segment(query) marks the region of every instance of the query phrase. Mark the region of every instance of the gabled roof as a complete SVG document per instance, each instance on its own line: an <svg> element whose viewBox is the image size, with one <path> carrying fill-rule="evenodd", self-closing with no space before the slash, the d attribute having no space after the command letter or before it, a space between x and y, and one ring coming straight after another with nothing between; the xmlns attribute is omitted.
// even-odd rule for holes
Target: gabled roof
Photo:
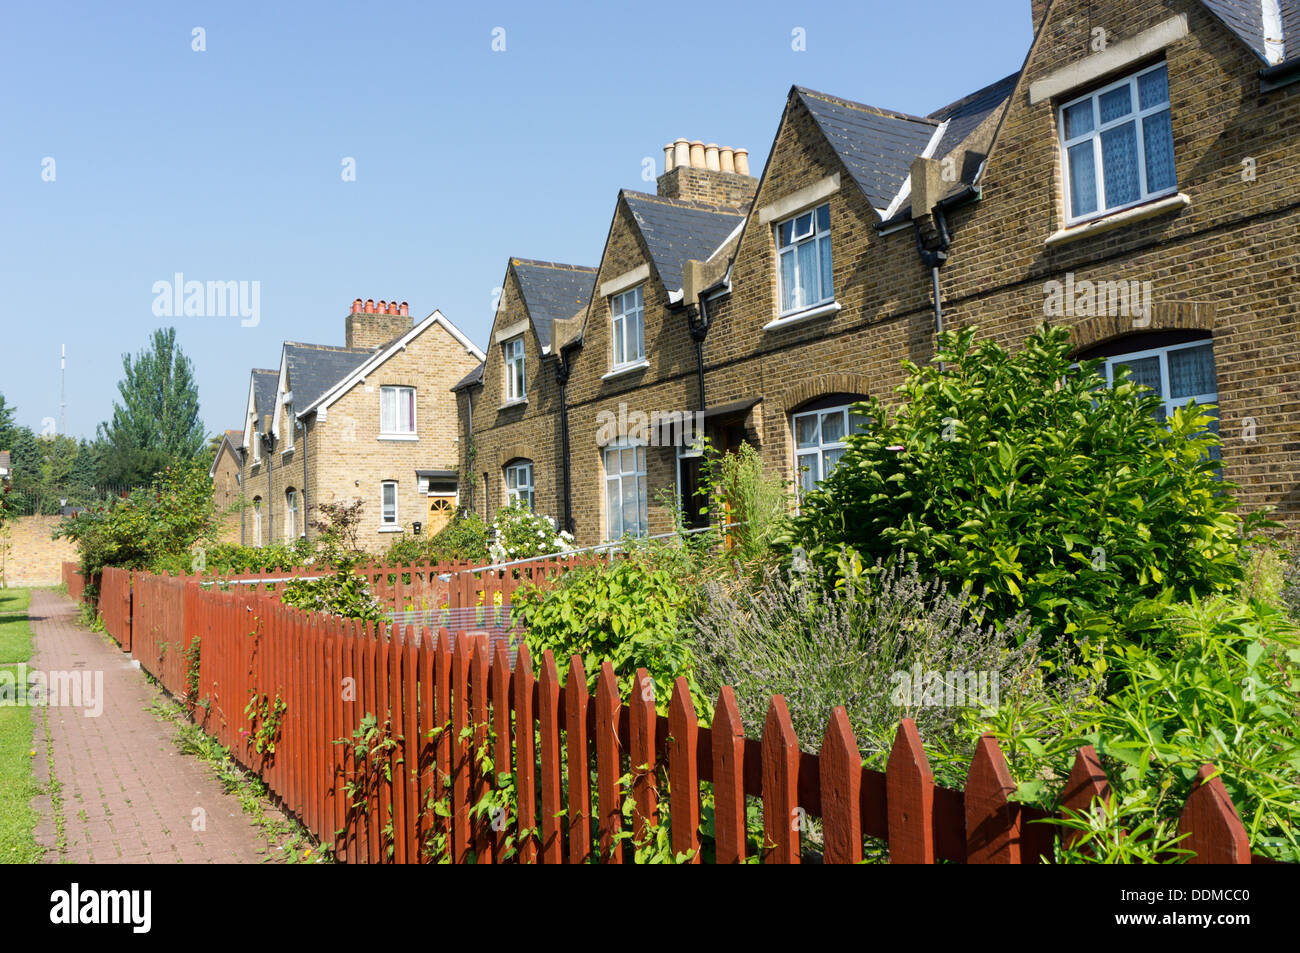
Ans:
<svg viewBox="0 0 1300 953"><path fill-rule="evenodd" d="M274 406L279 371L270 369L252 369L253 395L256 407L260 413L264 413Z"/></svg>
<svg viewBox="0 0 1300 953"><path fill-rule="evenodd" d="M623 189L620 195L637 223L665 289L670 293L682 290L685 265L688 260L707 260L745 218L738 210L692 201L666 198Z"/></svg>
<svg viewBox="0 0 1300 953"><path fill-rule="evenodd" d="M557 320L565 320L586 306L592 296L597 268L516 258L510 260L540 345L544 351L551 347L553 323Z"/></svg>
<svg viewBox="0 0 1300 953"><path fill-rule="evenodd" d="M209 478L213 477L224 450L228 445L236 462L240 460L244 431L231 429L225 431L209 469Z"/></svg>
<svg viewBox="0 0 1300 953"><path fill-rule="evenodd" d="M988 117L1005 103L1011 95L1020 76L1018 71L934 112L928 117L948 124L933 154L935 158L946 156L970 136Z"/></svg>
<svg viewBox="0 0 1300 953"><path fill-rule="evenodd" d="M316 402L322 395L376 353L372 348L351 348L290 342L285 342L283 346L283 360L288 370L288 384L293 393L293 401L296 407L307 408Z"/></svg>
<svg viewBox="0 0 1300 953"><path fill-rule="evenodd" d="M796 86L792 92L806 107L819 128L872 206L879 210L888 210L909 177L911 163L928 150L941 124L940 120L885 110Z"/></svg>
<svg viewBox="0 0 1300 953"><path fill-rule="evenodd" d="M450 389L453 391L459 391L473 385L481 383L485 366L485 362L480 362L474 369Z"/></svg>
<svg viewBox="0 0 1300 953"><path fill-rule="evenodd" d="M1202 4L1220 20L1267 64L1273 65L1300 53L1300 0L1201 0ZM1277 17L1270 30L1269 19Z"/></svg>

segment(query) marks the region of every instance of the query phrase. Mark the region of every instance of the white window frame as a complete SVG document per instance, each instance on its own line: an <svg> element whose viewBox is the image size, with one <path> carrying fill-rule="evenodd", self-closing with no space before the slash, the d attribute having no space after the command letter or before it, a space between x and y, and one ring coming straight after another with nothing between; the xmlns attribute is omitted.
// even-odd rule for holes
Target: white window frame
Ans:
<svg viewBox="0 0 1300 953"><path fill-rule="evenodd" d="M773 232L777 253L777 299L779 316L784 317L834 302L833 250L831 236L829 202L824 203L805 209L776 223ZM815 281L821 296L815 300L801 300L799 248L810 242L815 245L817 264ZM785 281L783 263L787 256L791 257L794 265L795 283L794 301L791 307L785 308ZM822 258L823 250L831 257L831 285L829 289L822 287L825 268ZM796 233L796 223L806 216L810 217L810 231ZM782 243L782 229L790 225L791 238L787 243ZM824 227L821 222L823 208L827 214Z"/></svg>
<svg viewBox="0 0 1300 953"><path fill-rule="evenodd" d="M508 464L504 469L504 481L508 505L520 501L526 501L530 512L535 511L535 488L533 480L534 470L532 461L526 460L521 460ZM510 484L513 478L514 485Z"/></svg>
<svg viewBox="0 0 1300 953"><path fill-rule="evenodd" d="M524 339L522 335L502 343L502 350L506 371L506 397L509 402L524 401L527 397Z"/></svg>
<svg viewBox="0 0 1300 953"><path fill-rule="evenodd" d="M285 447L283 453L291 452L294 448L294 443L295 425L292 401L283 405L283 412L285 419Z"/></svg>
<svg viewBox="0 0 1300 953"><path fill-rule="evenodd" d="M407 385L384 385L379 388L380 392L380 438L399 439L417 439L417 419L418 405L415 387ZM410 410L409 430L401 430L402 398L407 391L411 395L406 403ZM394 419L385 422L384 404L386 394L394 394L396 402L394 406ZM392 429L385 427L385 423L395 425Z"/></svg>
<svg viewBox="0 0 1300 953"><path fill-rule="evenodd" d="M802 468L807 464L804 458L816 457L818 471L814 486L824 480L835 467L827 468L826 452L847 449L847 435L865 430L866 418L862 417L858 429L854 429L855 414L851 411L851 403L797 412L791 415L791 429L796 489L800 498L808 490L803 485ZM822 438L822 417L837 412L842 415L845 439L829 442ZM815 418L817 427L817 442L815 446L799 447L799 421L806 418Z"/></svg>
<svg viewBox="0 0 1300 953"><path fill-rule="evenodd" d="M381 527L388 528L400 526L399 517L399 486L397 481L381 481ZM392 487L392 506L390 515L389 506L385 498L389 487Z"/></svg>
<svg viewBox="0 0 1300 953"><path fill-rule="evenodd" d="M1218 368L1215 364L1215 391L1175 398L1171 394L1168 355L1173 352L1201 347L1209 347L1213 358L1213 340L1208 337L1194 340L1101 358L1103 364L1101 368L1107 387L1114 387L1116 367L1149 357L1158 357L1161 377L1161 392L1166 420L1171 416L1174 410L1195 401L1198 407L1213 403L1216 408L1211 415L1219 419L1217 381ZM1213 453L1214 458L1218 457L1220 453Z"/></svg>
<svg viewBox="0 0 1300 953"><path fill-rule="evenodd" d="M634 287L610 296L609 302L611 318L611 364L614 371L635 366L645 361L644 306L644 284L639 284ZM635 340L629 334L629 325L633 321L636 326ZM635 342L635 352L629 347Z"/></svg>
<svg viewBox="0 0 1300 953"><path fill-rule="evenodd" d="M254 497L252 504L252 508L254 524L254 546L261 549L263 545L263 530L262 501L261 497Z"/></svg>
<svg viewBox="0 0 1300 953"><path fill-rule="evenodd" d="M604 466L604 499L606 503L606 541L615 541L626 536L642 537L648 535L648 492L646 446L644 442L624 440L605 446L602 450L602 459ZM626 477L632 477L637 503L637 524L630 531L623 521L623 484ZM633 468L625 471L622 466L623 452L632 452ZM617 489L617 505L610 505L610 487ZM611 466L611 456L616 462L616 468Z"/></svg>
<svg viewBox="0 0 1300 953"><path fill-rule="evenodd" d="M285 532L287 542L291 543L295 541L297 536L298 495L299 491L294 488L288 488L285 493L285 503L286 507L285 520Z"/></svg>
<svg viewBox="0 0 1300 953"><path fill-rule="evenodd" d="M1176 194L1178 190L1176 166L1174 185L1154 192L1148 190L1143 122L1148 117L1167 111L1172 115L1172 89L1169 85L1166 62L1161 61L1115 82L1063 103L1057 112L1067 225L1073 225L1099 218L1163 197ZM1121 205L1107 206L1106 201L1101 139L1103 133L1131 122L1135 124L1136 150L1139 191L1139 198ZM1075 215L1072 206L1072 181L1069 154L1070 149L1092 139L1094 175L1098 207L1096 211ZM1146 109L1141 108L1138 80L1142 76L1160 69L1166 69L1167 100ZM1132 111L1103 125L1100 121L1100 96L1126 85L1130 87ZM1072 138L1066 138L1066 111L1079 103L1090 100L1092 104L1093 129Z"/></svg>

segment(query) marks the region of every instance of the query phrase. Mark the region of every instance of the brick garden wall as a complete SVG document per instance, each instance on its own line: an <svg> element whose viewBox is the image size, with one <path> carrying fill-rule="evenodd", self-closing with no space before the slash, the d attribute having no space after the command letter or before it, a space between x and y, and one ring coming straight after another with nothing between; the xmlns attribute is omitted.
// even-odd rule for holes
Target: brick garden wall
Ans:
<svg viewBox="0 0 1300 953"><path fill-rule="evenodd" d="M3 568L3 579L5 587L28 586L55 586L61 582L61 562L76 561L77 555L74 544L68 539L52 540L50 534L60 521L61 517L36 515L16 518L7 523L0 537L0 564Z"/></svg>

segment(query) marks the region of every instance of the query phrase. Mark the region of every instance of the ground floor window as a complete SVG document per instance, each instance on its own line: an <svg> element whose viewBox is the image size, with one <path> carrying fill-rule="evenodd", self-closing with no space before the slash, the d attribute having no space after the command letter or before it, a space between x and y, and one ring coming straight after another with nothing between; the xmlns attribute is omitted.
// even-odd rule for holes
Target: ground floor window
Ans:
<svg viewBox="0 0 1300 953"><path fill-rule="evenodd" d="M646 462L645 446L637 446L624 442L604 450L606 497L606 538L612 540L628 536L648 536L648 516Z"/></svg>
<svg viewBox="0 0 1300 953"><path fill-rule="evenodd" d="M383 527L394 526L398 524L398 498L397 489L398 485L396 481L386 481L381 484L381 517Z"/></svg>
<svg viewBox="0 0 1300 953"><path fill-rule="evenodd" d="M505 466L505 480L507 504L524 503L531 512L535 509L533 474L533 465L531 461L517 461Z"/></svg>
<svg viewBox="0 0 1300 953"><path fill-rule="evenodd" d="M863 431L867 424L867 417L850 410L851 400L831 406L817 407L794 414L792 418L796 470L801 495L811 490L831 473L847 448L846 439L849 434Z"/></svg>
<svg viewBox="0 0 1300 953"><path fill-rule="evenodd" d="M1217 381L1212 342L1206 338L1103 356L1101 372L1111 387L1127 368L1133 382L1149 388L1162 398L1162 404L1156 409L1156 416L1163 421L1177 408L1194 401L1199 405L1218 404ZM1209 429L1217 435L1219 431L1218 408L1206 411L1214 418ZM1220 447L1214 447L1210 456L1218 460L1221 456Z"/></svg>

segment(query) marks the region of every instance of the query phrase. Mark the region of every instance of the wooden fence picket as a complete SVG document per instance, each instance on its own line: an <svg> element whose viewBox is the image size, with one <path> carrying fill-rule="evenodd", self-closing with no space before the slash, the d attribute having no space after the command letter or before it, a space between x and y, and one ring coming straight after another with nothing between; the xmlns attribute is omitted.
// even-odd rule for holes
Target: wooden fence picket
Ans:
<svg viewBox="0 0 1300 953"><path fill-rule="evenodd" d="M800 863L800 836L805 812L798 802L798 778L800 755L797 739L783 696L775 694L770 701L762 736L762 786L765 844L764 863L795 864Z"/></svg>
<svg viewBox="0 0 1300 953"><path fill-rule="evenodd" d="M541 837L540 858L542 863L555 864L562 863L561 826L560 822L561 794L559 704L560 684L553 652L547 648L542 657L541 672L538 682L539 750L541 798Z"/></svg>
<svg viewBox="0 0 1300 953"><path fill-rule="evenodd" d="M648 838L650 828L657 824L656 740L657 718L655 706L654 684L646 669L638 667L628 703L630 731L629 751L633 801L633 838L640 844Z"/></svg>
<svg viewBox="0 0 1300 953"><path fill-rule="evenodd" d="M580 657L575 654L571 656L565 692L566 755L568 784L567 815L569 828L568 863L585 864L590 860L592 843L591 828L590 765L588 745L587 717L589 700L586 676Z"/></svg>
<svg viewBox="0 0 1300 953"><path fill-rule="evenodd" d="M672 849L676 857L689 856L689 863L696 864L701 863L699 838L700 804L698 766L698 720L686 677L677 677L669 708L668 762L670 785L669 793L670 799L669 816L671 825Z"/></svg>
<svg viewBox="0 0 1300 953"><path fill-rule="evenodd" d="M526 645L520 645L517 651L513 679L515 719L515 759L517 775L516 784L518 808L518 828L520 832L519 857L520 863L530 864L538 861L535 740L534 729L534 696L535 684L530 654Z"/></svg>
<svg viewBox="0 0 1300 953"><path fill-rule="evenodd" d="M618 837L622 829L622 811L623 787L620 781L622 774L622 750L619 737L619 716L621 708L617 680L611 662L606 659L601 665L596 688L596 736L600 854L603 863L623 863L623 846Z"/></svg>
<svg viewBox="0 0 1300 953"><path fill-rule="evenodd" d="M862 860L862 834L860 818L860 799L862 759L845 708L840 706L832 711L819 755L821 811L823 821L824 859L827 864L852 864Z"/></svg>
<svg viewBox="0 0 1300 953"><path fill-rule="evenodd" d="M1251 864L1251 856L1248 835L1215 767L1209 763L1199 769L1193 788L1186 801L1180 817L1178 833L1188 835L1176 846L1195 852L1188 862L1196 864Z"/></svg>
<svg viewBox="0 0 1300 953"><path fill-rule="evenodd" d="M716 861L720 864L744 863L746 858L746 810L744 776L745 741L742 722L732 687L724 684L721 689L715 709L711 734L713 779L715 802L715 823Z"/></svg>
<svg viewBox="0 0 1300 953"><path fill-rule="evenodd" d="M899 725L887 764L886 779L888 810L888 839L891 863L910 863L931 864L935 862L933 807L934 803L934 780L915 723L909 718L904 718Z"/></svg>
<svg viewBox="0 0 1300 953"><path fill-rule="evenodd" d="M1010 800L1016 789L1001 749L992 735L987 734L981 737L975 748L964 791L965 824L967 844L967 863L1016 864L1021 863L1021 820L1018 805Z"/></svg>

